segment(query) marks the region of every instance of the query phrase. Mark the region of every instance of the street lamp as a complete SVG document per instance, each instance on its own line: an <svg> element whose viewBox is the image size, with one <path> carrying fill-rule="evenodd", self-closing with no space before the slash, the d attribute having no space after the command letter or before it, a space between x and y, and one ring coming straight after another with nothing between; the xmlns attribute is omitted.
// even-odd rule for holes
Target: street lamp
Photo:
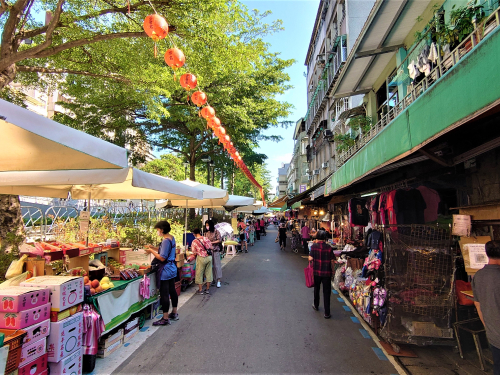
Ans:
<svg viewBox="0 0 500 375"><path fill-rule="evenodd" d="M187 169L190 164L186 162L184 162L183 165L185 169L185 181L187 178Z"/></svg>

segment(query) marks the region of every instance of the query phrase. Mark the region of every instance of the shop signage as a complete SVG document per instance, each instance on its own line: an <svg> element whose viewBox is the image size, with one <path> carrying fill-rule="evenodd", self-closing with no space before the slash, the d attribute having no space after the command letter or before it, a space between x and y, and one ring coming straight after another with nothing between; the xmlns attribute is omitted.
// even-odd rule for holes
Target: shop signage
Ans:
<svg viewBox="0 0 500 375"><path fill-rule="evenodd" d="M453 219L452 234L457 236L464 237L468 237L470 236L471 226L471 216L469 215L453 215Z"/></svg>
<svg viewBox="0 0 500 375"><path fill-rule="evenodd" d="M87 232L89 229L90 216L90 212L88 211L81 211L80 214L80 222L79 220L80 227L80 231L83 232Z"/></svg>
<svg viewBox="0 0 500 375"><path fill-rule="evenodd" d="M307 189L307 185L300 185L299 190L300 193L302 193L306 191Z"/></svg>

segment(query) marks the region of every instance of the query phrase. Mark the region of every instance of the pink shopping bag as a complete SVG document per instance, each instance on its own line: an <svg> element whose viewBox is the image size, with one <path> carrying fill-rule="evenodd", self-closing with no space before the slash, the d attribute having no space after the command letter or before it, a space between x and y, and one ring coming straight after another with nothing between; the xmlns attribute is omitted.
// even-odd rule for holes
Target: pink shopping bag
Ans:
<svg viewBox="0 0 500 375"><path fill-rule="evenodd" d="M310 288L314 287L314 279L312 263L310 262L309 261L308 267L305 268L304 271L306 283L306 287Z"/></svg>

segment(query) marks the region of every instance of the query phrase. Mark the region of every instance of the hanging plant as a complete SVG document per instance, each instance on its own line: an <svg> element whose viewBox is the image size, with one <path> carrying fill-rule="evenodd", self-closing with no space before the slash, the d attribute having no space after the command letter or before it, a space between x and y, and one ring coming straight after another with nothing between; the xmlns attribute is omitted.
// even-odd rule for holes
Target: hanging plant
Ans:
<svg viewBox="0 0 500 375"><path fill-rule="evenodd" d="M358 130L358 129L364 134L365 134L370 131L373 125L373 121L371 117L369 116L356 116L352 118L349 121L348 125L349 125L351 129Z"/></svg>
<svg viewBox="0 0 500 375"><path fill-rule="evenodd" d="M337 134L334 136L334 140L336 143L336 149L338 152L342 152L347 150L355 144L355 137L354 137L349 133L345 133L347 134Z"/></svg>

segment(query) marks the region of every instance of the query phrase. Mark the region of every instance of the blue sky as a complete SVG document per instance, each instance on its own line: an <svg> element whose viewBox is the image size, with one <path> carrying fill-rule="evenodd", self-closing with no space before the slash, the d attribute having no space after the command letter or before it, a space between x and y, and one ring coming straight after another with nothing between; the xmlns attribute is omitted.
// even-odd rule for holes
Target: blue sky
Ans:
<svg viewBox="0 0 500 375"><path fill-rule="evenodd" d="M293 104L295 108L287 120L295 122L306 114L307 109L306 86L306 80L303 74L306 70L304 63L318 6L320 0L305 0L299 1L275 0L273 1L244 1L248 8L263 11L269 10L273 12L269 17L268 23L276 19L282 19L285 30L265 38L265 41L271 44L271 51L281 53L281 57L285 59L295 59L296 63L287 70L291 80L290 84L294 87L278 99ZM268 131L267 134L280 134L284 139L279 143L268 141L260 143L258 151L268 155L267 163L272 175L272 181L274 188L277 184L276 180L278 176L277 172L282 162L289 162L291 158L293 149L293 127L287 129L275 128Z"/></svg>

